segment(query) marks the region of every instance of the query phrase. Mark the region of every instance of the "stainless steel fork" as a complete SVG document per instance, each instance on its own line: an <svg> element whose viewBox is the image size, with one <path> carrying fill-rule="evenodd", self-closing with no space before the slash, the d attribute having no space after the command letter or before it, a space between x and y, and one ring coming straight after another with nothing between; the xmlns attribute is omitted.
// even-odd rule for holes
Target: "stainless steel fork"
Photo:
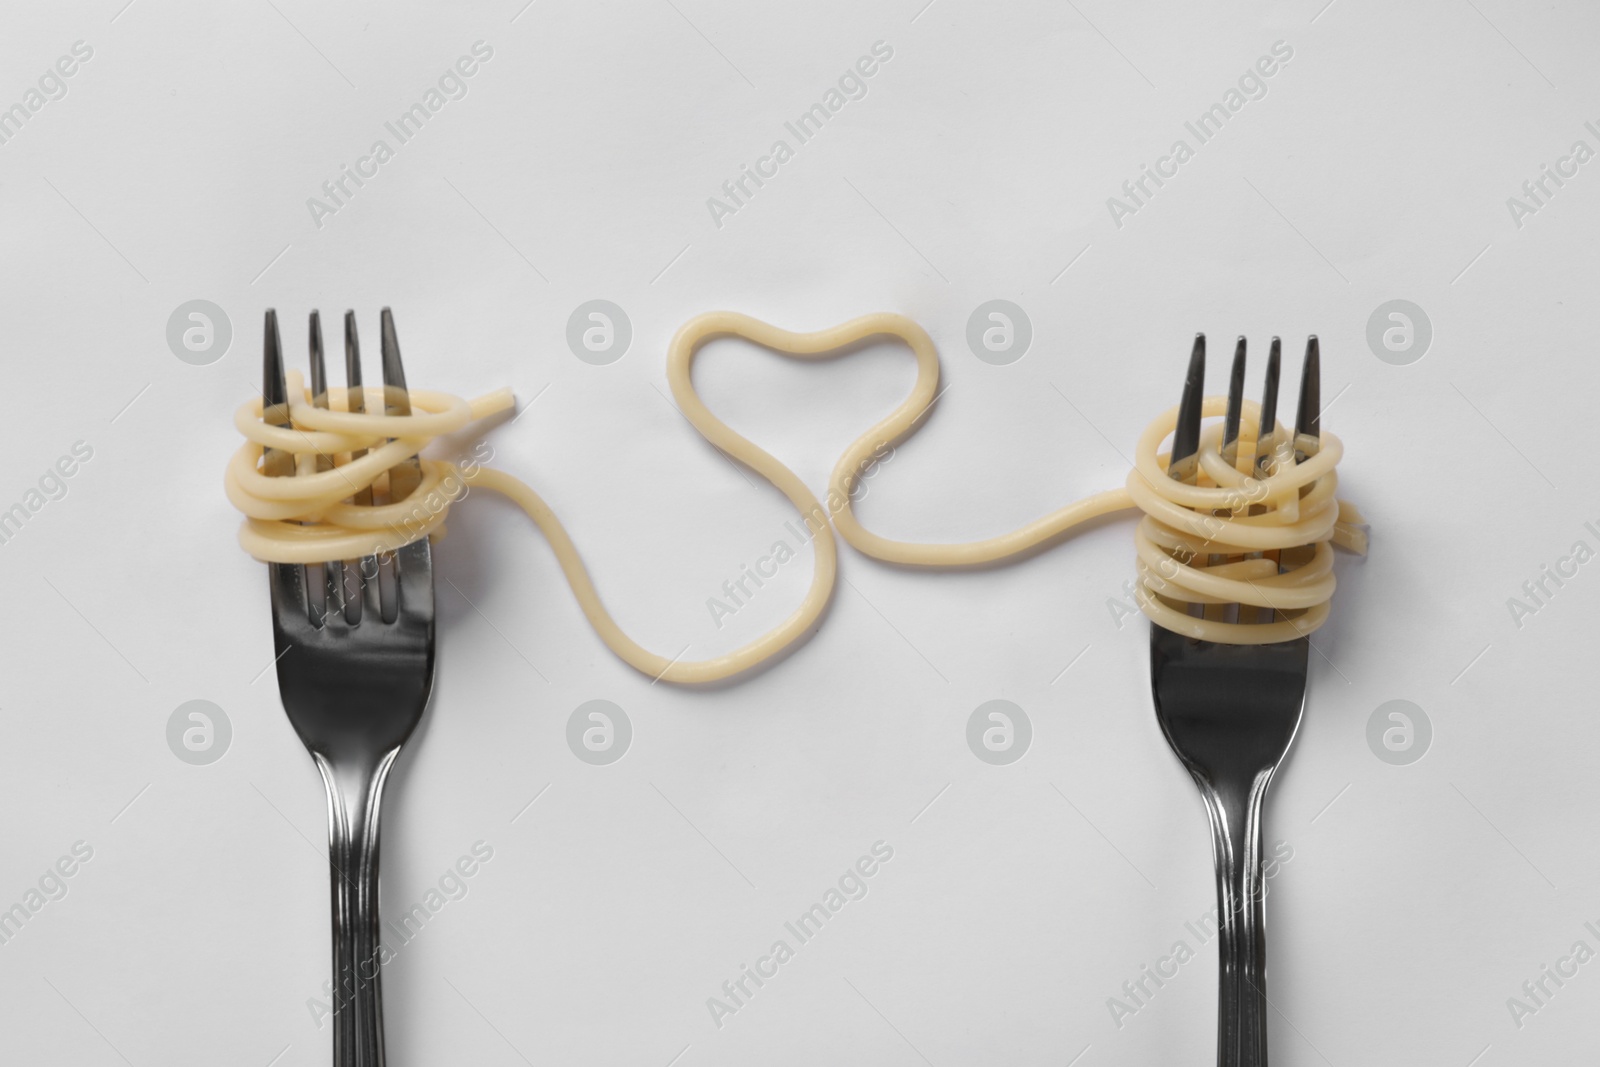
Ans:
<svg viewBox="0 0 1600 1067"><path fill-rule="evenodd" d="M1309 641L1305 638L1256 646L1228 645L1196 640L1151 624L1151 675L1156 716L1166 739L1199 788L1209 817L1216 874L1219 966L1218 1067L1264 1067L1268 1063L1264 883L1262 871L1262 807L1267 790L1300 725L1306 689ZM1199 335L1192 354L1175 431L1168 473L1186 483L1195 480L1202 411L1205 344ZM1297 462L1316 451L1318 438L1319 352L1315 336L1308 342L1294 444ZM1270 455L1278 387L1279 341L1273 338L1256 456L1258 472ZM1223 457L1237 454L1246 347L1242 337L1236 350L1224 431Z"/></svg>
<svg viewBox="0 0 1600 1067"><path fill-rule="evenodd" d="M394 553L393 604L383 604L379 571L390 564L375 557L325 567L271 564L270 585L280 694L287 716L323 776L328 795L333 949L334 1067L384 1067L378 889L380 806L385 780L400 750L421 719L431 692L434 663L434 596L429 545L424 539ZM273 425L289 426L288 400L275 311L267 310L264 331L264 420ZM382 311L382 363L387 415L409 415L409 404L391 312ZM311 371L316 406L327 406L319 317L311 317ZM416 487L417 467L414 458L389 471L389 497L399 499ZM347 381L359 387L359 352L352 313L346 315ZM265 474L290 477L295 473L293 455L269 448L262 462ZM319 457L318 468L331 469L333 457ZM356 502L371 504L371 495L363 491Z"/></svg>

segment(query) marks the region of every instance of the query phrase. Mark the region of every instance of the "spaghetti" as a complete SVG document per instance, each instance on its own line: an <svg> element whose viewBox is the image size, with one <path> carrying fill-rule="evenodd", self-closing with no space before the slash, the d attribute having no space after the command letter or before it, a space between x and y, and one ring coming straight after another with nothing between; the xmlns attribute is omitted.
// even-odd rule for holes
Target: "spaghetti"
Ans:
<svg viewBox="0 0 1600 1067"><path fill-rule="evenodd" d="M1076 501L1009 533L968 543L928 544L890 540L864 528L850 507L858 479L880 452L914 433L937 394L939 363L932 339L905 316L881 312L808 334L787 331L738 313L715 312L696 316L679 329L669 347L667 377L681 410L708 442L761 475L788 498L814 532L814 573L802 603L773 629L727 654L699 661L671 659L647 650L624 633L602 602L575 546L553 511L531 487L501 470L422 459L423 481L405 500L374 506L355 506L347 501L366 486L384 491L389 467L424 450L432 440L514 406L511 391L502 389L471 401L432 391L411 390L412 416L351 413L345 389L329 389L328 408L314 407L298 373L289 374L289 428L264 423L260 399L238 408L234 421L246 440L227 466L226 495L246 517L239 534L242 548L262 562L307 563L384 554L424 537L441 538L449 505L474 486L502 493L523 509L546 536L585 616L611 651L640 672L676 684L721 680L754 667L796 642L816 623L831 596L837 572L837 549L829 525L857 551L883 561L927 567L966 566L1016 557L1098 516L1136 508L1144 513L1135 534L1139 606L1158 625L1199 639L1240 645L1281 641L1311 633L1326 622L1334 586L1331 544L1365 552L1361 515L1336 497L1340 439L1324 432L1316 455L1296 465L1289 433L1276 423L1267 478L1241 472L1223 459L1220 424L1201 434L1197 485L1183 484L1166 476L1167 455L1157 450L1176 425L1176 406L1154 421L1143 433L1125 486ZM740 337L793 358L816 359L872 336L897 337L917 360L916 382L902 403L845 449L831 475L824 503L791 470L713 414L693 388L693 356L706 341L723 336ZM294 455L298 477L268 477L260 468L267 447ZM1230 604L1270 610L1276 618L1265 622L1226 621L1216 606ZM1222 415L1226 398L1207 398L1204 415ZM374 386L366 408L382 412L381 389ZM1240 456L1255 456L1254 441L1246 436L1237 449ZM1259 406L1246 402L1246 425L1257 425ZM318 471L317 457L331 457L333 468Z"/></svg>

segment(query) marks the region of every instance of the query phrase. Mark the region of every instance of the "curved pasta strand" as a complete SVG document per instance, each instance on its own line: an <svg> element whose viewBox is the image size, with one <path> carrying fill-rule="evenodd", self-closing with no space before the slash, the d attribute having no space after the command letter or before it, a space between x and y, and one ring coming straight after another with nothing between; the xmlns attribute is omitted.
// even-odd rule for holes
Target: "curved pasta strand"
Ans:
<svg viewBox="0 0 1600 1067"><path fill-rule="evenodd" d="M668 346L667 379L682 412L708 442L766 479L789 499L815 535L813 576L801 604L777 626L729 653L687 662L648 651L627 635L607 610L570 536L548 504L528 485L501 470L422 459L422 484L403 501L368 508L347 502L362 488L385 485L389 467L424 450L431 441L514 405L510 391L502 389L471 401L423 389L410 392L414 415L398 417L349 412L346 389L329 390L329 408L314 408L298 373L289 374L290 428L263 424L260 399L238 408L234 423L247 439L227 465L224 491L246 518L239 535L242 548L263 562L306 563L386 553L424 537L442 537L448 508L473 485L500 493L521 507L545 535L584 614L605 644L621 659L654 679L691 684L720 680L748 670L791 646L816 624L831 597L838 569L834 530L861 553L887 562L928 567L970 566L1016 557L1102 515L1138 508L1143 514L1135 533L1136 599L1157 625L1204 640L1248 644L1285 640L1311 633L1326 621L1334 585L1331 544L1365 552L1366 537L1358 511L1335 498L1342 442L1324 431L1317 454L1299 465L1289 461L1289 434L1277 423L1271 443L1278 458L1268 478L1258 478L1228 465L1221 453L1221 427L1212 425L1201 436L1197 485L1179 483L1166 476L1167 455L1157 450L1176 425L1176 406L1161 415L1141 434L1126 485L1076 501L1007 533L975 541L931 544L894 540L865 529L852 510L852 495L878 455L915 432L937 395L939 364L933 341L916 322L895 313L877 313L814 332L792 332L734 312L711 312L685 322ZM693 356L707 340L738 336L791 358L818 359L873 336L903 340L917 361L917 377L905 400L846 447L832 469L825 501L819 501L793 471L713 414L692 385ZM1189 615L1194 605L1238 604L1275 611L1272 622L1242 623ZM259 468L266 447L295 454L300 477L269 478ZM1205 399L1204 416L1222 415L1227 399ZM1259 405L1246 401L1244 422L1259 425ZM1239 442L1239 455L1255 456L1254 439ZM334 457L333 469L316 471L318 455ZM383 411L380 390L367 406Z"/></svg>

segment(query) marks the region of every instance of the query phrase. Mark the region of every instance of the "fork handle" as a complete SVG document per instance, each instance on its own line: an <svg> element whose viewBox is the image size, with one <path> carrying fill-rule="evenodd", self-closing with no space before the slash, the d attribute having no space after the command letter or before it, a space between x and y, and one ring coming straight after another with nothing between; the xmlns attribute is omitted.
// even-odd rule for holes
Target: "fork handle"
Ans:
<svg viewBox="0 0 1600 1067"><path fill-rule="evenodd" d="M383 755L375 765L346 764L317 759L328 793L334 996L333 1067L385 1067L381 988L381 955L378 898L380 803L385 780L399 749Z"/></svg>
<svg viewBox="0 0 1600 1067"><path fill-rule="evenodd" d="M1219 983L1218 1039L1217 1067L1265 1067L1268 1063L1264 883L1262 868L1262 805L1272 775L1270 769L1252 779L1247 790L1218 788L1216 783L1199 781L1211 824L1217 888Z"/></svg>

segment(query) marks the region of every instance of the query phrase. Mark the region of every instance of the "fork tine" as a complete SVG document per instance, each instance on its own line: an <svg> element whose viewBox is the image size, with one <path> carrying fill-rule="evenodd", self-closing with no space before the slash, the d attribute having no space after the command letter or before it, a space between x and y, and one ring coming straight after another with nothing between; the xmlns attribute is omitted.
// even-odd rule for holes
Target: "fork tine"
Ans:
<svg viewBox="0 0 1600 1067"><path fill-rule="evenodd" d="M382 372L385 385L403 390L407 389L391 307L384 307L381 311ZM408 397L402 394L398 399L390 399L390 403L408 404Z"/></svg>
<svg viewBox="0 0 1600 1067"><path fill-rule="evenodd" d="M349 413L365 413L365 403L360 358L360 348L356 320L353 310L347 310L344 319L346 380ZM371 486L361 489L352 501L358 506L369 506L373 503ZM352 461L366 455L365 449L353 452L351 456Z"/></svg>
<svg viewBox="0 0 1600 1067"><path fill-rule="evenodd" d="M263 344L263 422L272 426L287 428L291 425L276 309L268 309L265 314ZM285 476L294 474L293 454L283 449L266 448L263 457L263 473L269 476Z"/></svg>
<svg viewBox="0 0 1600 1067"><path fill-rule="evenodd" d="M382 372L385 389L386 416L409 416L411 410L392 311L386 306L381 313L381 336ZM410 457L389 470L389 498L391 502L403 500L417 488L421 481L421 467L417 457Z"/></svg>
<svg viewBox="0 0 1600 1067"><path fill-rule="evenodd" d="M1173 437L1173 443L1168 470L1169 476L1178 481L1193 482L1198 466L1197 458L1202 415L1205 360L1205 337L1203 333L1196 333Z"/></svg>
<svg viewBox="0 0 1600 1067"><path fill-rule="evenodd" d="M1222 457L1230 466L1236 462L1242 415L1243 389L1246 365L1246 338L1241 334L1237 340L1231 372L1222 449Z"/></svg>
<svg viewBox="0 0 1600 1067"><path fill-rule="evenodd" d="M1320 345L1317 335L1311 335L1308 339L1302 373L1296 422L1295 439L1296 463L1303 462L1318 452L1320 444Z"/></svg>
<svg viewBox="0 0 1600 1067"><path fill-rule="evenodd" d="M269 425L287 428L291 425L278 324L275 308L265 312L263 334L263 422ZM275 607L292 607L296 610L274 610L281 619L309 623L302 569L299 565L274 563L269 566L269 586ZM283 449L267 448L263 450L262 473L272 477L291 476L296 472L293 454Z"/></svg>
<svg viewBox="0 0 1600 1067"><path fill-rule="evenodd" d="M403 417L412 414L392 309L384 306L380 315L382 371L386 417ZM419 457L411 456L388 469L388 500L392 503L404 500L415 492L423 479ZM382 616L385 622L394 622L401 609L401 588L405 568L401 557L408 554L394 554L391 563L384 568L385 599L387 604Z"/></svg>
<svg viewBox="0 0 1600 1067"><path fill-rule="evenodd" d="M376 557L362 558L355 566L343 566L342 598L345 608L344 619L353 625L360 622L365 607L363 594L369 579L375 596L378 570ZM344 317L345 353L345 365L347 389L347 410L352 413L365 413L365 407L358 333L354 310L347 310ZM355 493L352 499L356 506L371 506L374 500L371 487L367 486ZM366 455L366 449L351 452L352 461Z"/></svg>
<svg viewBox="0 0 1600 1067"><path fill-rule="evenodd" d="M434 609L434 594L430 547L427 537L397 549L396 617L403 622L408 617L416 623L432 627L426 620L431 619Z"/></svg>
<svg viewBox="0 0 1600 1067"><path fill-rule="evenodd" d="M263 392L266 404L271 407L287 403L287 395L277 317L275 309L270 308L265 311L263 342ZM272 425L281 425L277 421Z"/></svg>
<svg viewBox="0 0 1600 1067"><path fill-rule="evenodd" d="M359 577L359 597L356 602L355 623L365 619L375 623L383 620L381 597L382 572L384 565L384 557L375 555L365 557L358 563Z"/></svg>
<svg viewBox="0 0 1600 1067"><path fill-rule="evenodd" d="M1276 414L1281 362L1281 339L1275 335L1271 340L1256 448L1256 463L1259 475L1264 462L1271 456L1271 440L1276 427Z"/></svg>
<svg viewBox="0 0 1600 1067"><path fill-rule="evenodd" d="M358 331L353 310L347 310L344 317L345 352L346 358L345 363L347 386L352 390L348 402L348 410L353 413L364 413L364 394L357 391L362 384Z"/></svg>
<svg viewBox="0 0 1600 1067"><path fill-rule="evenodd" d="M308 335L312 406L325 410L329 408L323 338L319 311L313 310L309 314ZM323 616L327 618L343 612L343 569L340 561L331 561L321 565L324 581ZM334 469L334 459L331 455L319 454L316 459L316 469L319 473ZM312 568L307 568L307 589L312 586Z"/></svg>
<svg viewBox="0 0 1600 1067"><path fill-rule="evenodd" d="M310 357L310 369L311 389L313 396L313 406L326 409L328 405L326 395L327 389L322 335L319 310L311 310L309 317L309 335L308 342Z"/></svg>
<svg viewBox="0 0 1600 1067"><path fill-rule="evenodd" d="M306 593L304 567L296 564L270 563L269 568L269 586L274 615L280 628L291 632L308 633L316 628Z"/></svg>

